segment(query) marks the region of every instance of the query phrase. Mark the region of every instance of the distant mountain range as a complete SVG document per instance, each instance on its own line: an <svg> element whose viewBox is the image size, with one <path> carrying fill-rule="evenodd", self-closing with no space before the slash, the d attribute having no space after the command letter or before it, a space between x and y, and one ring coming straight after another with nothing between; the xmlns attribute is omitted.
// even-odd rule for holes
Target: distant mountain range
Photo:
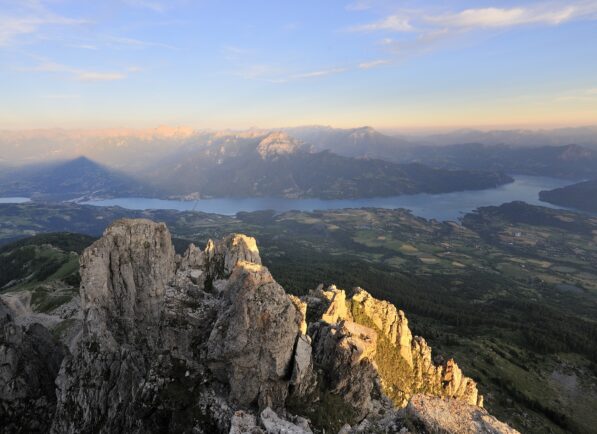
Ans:
<svg viewBox="0 0 597 434"><path fill-rule="evenodd" d="M435 169L419 164L399 164L380 160L345 157L326 151L314 152L310 147L282 132L275 132L263 136L228 138L223 142L218 140L198 151L182 155L177 159L160 165L146 177L153 185L181 195L191 195L195 197L250 197L263 196L335 198L357 198L422 193L439 193L463 190L491 188L512 181L509 177L497 172L489 172Z"/></svg>
<svg viewBox="0 0 597 434"><path fill-rule="evenodd" d="M339 129L321 126L312 126L310 127L297 127L284 129L289 135L312 145L315 150L321 151L328 150L339 155L351 157L364 157L396 160L401 151L417 146L416 142L405 137L391 136L383 134L370 127L365 127L349 129Z"/></svg>
<svg viewBox="0 0 597 434"><path fill-rule="evenodd" d="M548 191L544 191L540 192L540 200L564 207L569 207L590 212L597 213L597 179L587 181Z"/></svg>
<svg viewBox="0 0 597 434"><path fill-rule="evenodd" d="M577 145L530 147L516 147L505 145L484 145L477 143L446 146L433 146L413 148L404 151L397 159L402 162L418 162L435 167L457 169L503 171L509 173L575 179L589 178L597 175L597 150L592 149Z"/></svg>
<svg viewBox="0 0 597 434"><path fill-rule="evenodd" d="M84 157L72 160L42 165L42 164L4 171L0 176L0 196L24 196L39 200L68 200L93 196L122 196L152 195L158 192L129 176L99 164Z"/></svg>
<svg viewBox="0 0 597 434"><path fill-rule="evenodd" d="M574 144L597 149L597 126L584 126L566 128L533 130L527 129L481 131L473 129L464 129L438 134L421 136L416 140L420 144L441 146L468 143L478 143L486 145L506 145L517 147L561 146L570 144Z"/></svg>
<svg viewBox="0 0 597 434"><path fill-rule="evenodd" d="M498 172L436 169L419 164L400 164L374 159L355 158L340 156L328 151L315 152L311 147L281 132L259 135L225 135L214 138L199 150L181 148L161 162L134 177L101 165L84 157L69 161L43 165L28 166L4 172L0 179L0 196L25 196L40 200L65 200L120 196L171 197L185 198L228 197L349 198L360 198L422 193L437 193L490 188L510 182L511 178Z"/></svg>
<svg viewBox="0 0 597 434"><path fill-rule="evenodd" d="M512 180L503 173L547 176L579 180L597 178L597 149L570 143L559 146L515 146L507 144L464 143L451 145L430 144L477 137L472 131L424 137L389 137L369 127L345 129L317 126L307 126L280 130L208 131L165 127L149 130L107 130L79 131L57 130L0 132L0 195L22 195L39 199L71 199L93 196L107 197L120 196L182 197L190 199L200 197L248 197L263 196L290 197L351 198L421 193L438 193L495 187ZM501 137L535 138L530 143L548 132L508 132L482 133L489 143ZM587 138L591 128L554 131L554 136L562 140L572 137ZM61 162L21 165L26 162L61 158ZM69 160L69 156L76 152L87 157Z"/></svg>
<svg viewBox="0 0 597 434"><path fill-rule="evenodd" d="M160 127L147 129L112 129L80 130L49 129L45 130L0 130L0 164L29 164L50 160L66 160L82 155L112 167L142 171L152 164L156 164L176 153L198 150L215 142L261 136L277 130L271 129L253 129L244 131L224 130L220 131L200 130L184 127ZM280 129L296 139L308 144L316 151L328 150L336 154L351 157L366 157L400 161L405 157L412 157L420 147L459 145L473 143L488 146L533 147L562 146L573 144L597 150L597 126L546 130L520 130L498 131L460 130L441 134L407 135L384 134L370 127L341 129L324 126L304 126Z"/></svg>

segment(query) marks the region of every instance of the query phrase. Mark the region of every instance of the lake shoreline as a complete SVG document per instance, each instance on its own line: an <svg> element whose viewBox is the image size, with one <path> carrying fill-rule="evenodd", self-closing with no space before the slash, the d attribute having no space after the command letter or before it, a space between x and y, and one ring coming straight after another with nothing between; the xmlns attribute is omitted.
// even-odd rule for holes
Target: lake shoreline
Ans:
<svg viewBox="0 0 597 434"><path fill-rule="evenodd" d="M118 198L77 202L84 205L103 206L119 206L126 209L137 210L162 210L195 211L231 216L235 215L239 212L249 212L271 210L277 213L292 211L311 211L353 208L374 208L397 209L401 208L409 210L416 216L443 221L457 221L465 214L483 206L496 206L506 202L521 201L531 204L552 208L562 208L539 200L539 191L570 185L574 181L545 177L513 175L514 181L498 187L484 190L470 190L448 193L407 195L360 199L297 199L275 198L219 198L190 200L169 200L150 198Z"/></svg>

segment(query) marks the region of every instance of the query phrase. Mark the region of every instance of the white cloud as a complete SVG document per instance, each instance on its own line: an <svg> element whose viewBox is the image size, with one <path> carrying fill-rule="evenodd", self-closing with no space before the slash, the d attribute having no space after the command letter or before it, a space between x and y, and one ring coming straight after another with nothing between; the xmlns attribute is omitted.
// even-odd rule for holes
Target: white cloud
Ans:
<svg viewBox="0 0 597 434"><path fill-rule="evenodd" d="M538 24L557 25L574 18L586 14L587 10L574 5L569 6L547 7L542 6L536 7L518 7L506 9L502 8L491 8L469 9L456 13L425 17L425 21L442 26L464 28L496 28L509 27L527 24Z"/></svg>
<svg viewBox="0 0 597 434"><path fill-rule="evenodd" d="M557 102L597 102L597 88L590 88L588 89L578 89L569 91L562 94L556 97L555 100Z"/></svg>
<svg viewBox="0 0 597 434"><path fill-rule="evenodd" d="M368 32L384 30L398 32L409 32L414 30L408 18L397 15L391 15L379 21L355 26L349 28L349 31L358 32Z"/></svg>
<svg viewBox="0 0 597 434"><path fill-rule="evenodd" d="M376 60L359 63L358 66L359 69L371 69L380 66L385 65L390 63L390 60L384 59L380 59Z"/></svg>
<svg viewBox="0 0 597 434"><path fill-rule="evenodd" d="M108 45L114 48L145 48L150 47L163 48L173 50L177 50L178 48L174 46L167 44L156 42L146 41L133 38L112 36L108 36L104 38Z"/></svg>
<svg viewBox="0 0 597 434"><path fill-rule="evenodd" d="M397 33L379 40L378 44L384 47L394 56L404 57L428 53L440 47L465 41L471 32L502 30L524 25L555 26L574 21L587 20L597 20L597 0L547 0L542 2L538 2L505 8L496 7L474 8L459 10L444 9L443 14L436 9L394 9L392 14L377 22L362 24L349 28L350 31L371 32L380 31Z"/></svg>
<svg viewBox="0 0 597 434"><path fill-rule="evenodd" d="M496 7L472 8L459 11L452 11L438 14L423 10L408 10L396 11L392 14L376 22L361 24L349 28L350 31L372 32L377 31L410 32L428 33L444 29L453 29L462 30L504 28L531 24L544 25L557 25L571 21L585 19L593 20L597 19L597 0L566 1L558 0L504 8Z"/></svg>
<svg viewBox="0 0 597 434"><path fill-rule="evenodd" d="M312 71L293 75L289 78L294 79L301 79L321 77L340 73L345 72L349 69L348 68L342 67L337 67L333 68Z"/></svg>
<svg viewBox="0 0 597 434"><path fill-rule="evenodd" d="M125 73L117 72L108 72L86 71L81 71L75 75L76 79L83 81L113 81L122 80L128 77Z"/></svg>
<svg viewBox="0 0 597 434"><path fill-rule="evenodd" d="M42 27L49 26L68 26L86 23L85 20L72 19L49 13L43 13L37 16L33 15L29 16L0 16L0 46L5 46L14 41L17 37L38 32Z"/></svg>
<svg viewBox="0 0 597 434"><path fill-rule="evenodd" d="M49 73L63 73L78 81L92 82L97 81L114 81L127 79L130 74L141 72L142 68L135 66L131 66L122 71L100 71L77 68L54 62L46 61L32 67L20 68L18 70L26 72Z"/></svg>
<svg viewBox="0 0 597 434"><path fill-rule="evenodd" d="M65 65L56 62L46 61L32 67L18 68L18 70L28 72L48 72L52 73L59 72L73 72L73 69Z"/></svg>

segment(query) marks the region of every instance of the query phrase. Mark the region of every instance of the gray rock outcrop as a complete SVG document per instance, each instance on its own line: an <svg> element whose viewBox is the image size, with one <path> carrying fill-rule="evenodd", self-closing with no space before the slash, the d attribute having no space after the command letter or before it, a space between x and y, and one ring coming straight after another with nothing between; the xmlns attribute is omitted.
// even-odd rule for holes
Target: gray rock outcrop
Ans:
<svg viewBox="0 0 597 434"><path fill-rule="evenodd" d="M0 299L0 413L1 429L2 433L33 432L44 432L51 423L55 411L56 399L54 382L65 354L66 348L52 336L44 326L36 323L26 326L16 325L12 312L4 302Z"/></svg>
<svg viewBox="0 0 597 434"><path fill-rule="evenodd" d="M519 433L489 414L486 410L474 405L470 405L457 400L421 395L415 395L410 401L405 410L405 419L412 426L424 432L432 434L514 434Z"/></svg>
<svg viewBox="0 0 597 434"><path fill-rule="evenodd" d="M38 323L26 327L15 324L9 308L0 301L0 416L3 432L46 431L50 425L52 433L154 433L311 434L315 432L401 432L411 422L430 433L430 427L452 424L449 413L458 411L467 429L495 429L494 433L511 433L482 410L475 382L466 377L452 359L440 364L432 363L431 350L422 338L412 336L404 312L358 288L351 297L335 286L326 291L321 287L302 298L287 294L262 264L255 239L237 233L209 243L203 251L191 244L183 256L176 256L167 226L146 220L121 220L113 224L81 257L80 311L67 348ZM417 395L420 389L438 397L438 401Z"/></svg>
<svg viewBox="0 0 597 434"><path fill-rule="evenodd" d="M283 408L287 395L295 345L299 335L302 315L287 296L283 288L275 282L268 270L259 264L241 261L236 266L224 291L224 302L226 307L220 312L208 342L208 354L209 366L216 376L229 384L231 389L230 396L231 401L242 406L248 406L255 403L261 408L271 407L277 409Z"/></svg>

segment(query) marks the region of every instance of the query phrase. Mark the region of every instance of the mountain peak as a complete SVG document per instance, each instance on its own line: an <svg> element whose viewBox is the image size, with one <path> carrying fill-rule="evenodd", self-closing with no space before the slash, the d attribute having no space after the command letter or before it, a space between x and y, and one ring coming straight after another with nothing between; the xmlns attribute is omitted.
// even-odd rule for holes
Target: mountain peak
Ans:
<svg viewBox="0 0 597 434"><path fill-rule="evenodd" d="M474 433L475 418L482 417L488 431L502 434L515 432L486 414L474 381L464 375L453 360L437 363L432 360L430 347L420 337L413 337L403 312L357 288L351 296L333 286L324 292L323 285L301 298L288 294L261 262L255 239L236 233L216 242L210 240L203 251L191 244L183 256L176 258L167 226L147 220L122 220L111 225L100 239L82 253L81 266L82 329L71 358L65 358L58 378L55 411L49 406L48 417L54 432L119 432L143 425L144 432L166 432L176 414L176 431L190 432L195 425L222 433L280 433L311 434L315 432L397 432L407 423L399 410L412 401L409 411L424 428L443 426L446 420L468 414L459 425ZM342 408L333 421L316 416L316 408L329 408ZM434 416L434 408L439 404L446 406L440 419ZM417 393L444 398L438 404ZM295 417L285 407L292 400Z"/></svg>
<svg viewBox="0 0 597 434"><path fill-rule="evenodd" d="M571 144L564 147L562 152L559 157L559 159L567 161L572 160L577 160L591 157L595 155L594 151L580 145L575 144Z"/></svg>
<svg viewBox="0 0 597 434"><path fill-rule="evenodd" d="M256 148L262 159L270 158L281 155L294 153L301 148L302 144L301 142L289 136L286 132L280 131L275 131L270 133L264 138L260 142Z"/></svg>

